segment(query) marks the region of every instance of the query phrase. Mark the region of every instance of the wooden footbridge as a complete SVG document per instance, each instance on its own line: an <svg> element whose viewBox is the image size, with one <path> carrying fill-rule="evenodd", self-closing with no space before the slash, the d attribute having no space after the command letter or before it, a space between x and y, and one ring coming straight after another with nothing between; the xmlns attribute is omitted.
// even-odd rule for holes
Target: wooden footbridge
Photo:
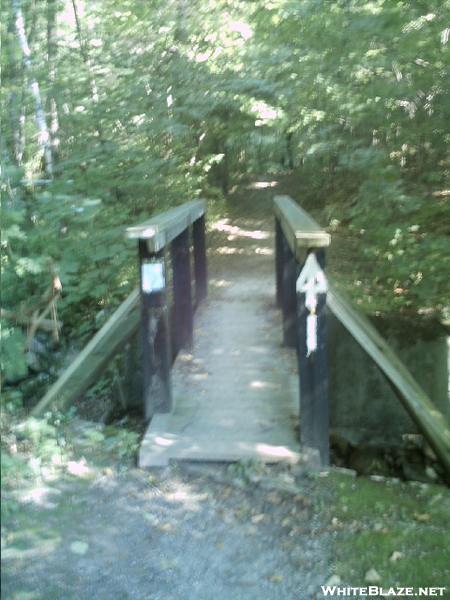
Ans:
<svg viewBox="0 0 450 600"><path fill-rule="evenodd" d="M276 196L273 203L275 222L275 278L270 286L256 268L224 284L221 294L208 304L205 223L206 201L192 201L127 230L126 236L139 242L140 288L135 290L91 341L35 408L32 415L41 416L52 404L67 406L93 382L111 359L141 327L142 333L144 417L151 424L140 448L140 466L162 466L173 460L235 461L246 458L254 458L268 462L300 460L305 448L316 448L323 466L329 463L329 445L326 312L331 310L382 370L401 401L450 474L450 431L444 418L369 321L338 293L325 275L325 252L331 237L288 196ZM171 346L169 314L173 314L174 350ZM271 267L270 255L264 265ZM296 435L299 420L301 436ZM172 355L179 356L172 366Z"/></svg>

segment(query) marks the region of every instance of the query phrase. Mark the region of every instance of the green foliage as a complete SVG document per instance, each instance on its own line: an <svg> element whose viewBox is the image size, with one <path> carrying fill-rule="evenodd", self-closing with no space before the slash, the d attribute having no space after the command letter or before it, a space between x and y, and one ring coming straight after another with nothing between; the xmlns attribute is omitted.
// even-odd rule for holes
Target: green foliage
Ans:
<svg viewBox="0 0 450 600"><path fill-rule="evenodd" d="M274 27L273 43L261 55L271 54L274 72L267 71L268 78L279 86L283 115L293 136L293 163L302 166L302 189L297 200L308 207L333 205L335 218L344 226L365 232L359 240L360 257L355 257L365 285L359 287L348 281L350 292L368 311L445 311L449 304L446 258L450 250L448 238L449 208L439 194L446 196L449 180L449 139L442 124L450 120L450 104L445 94L445 79L449 77L448 2L429 1L415 4L384 2L365 3L355 0L327 3L327 10L318 10L316 1L291 4L273 3L258 15L262 27ZM389 246L395 230L420 225L421 236L405 236L406 248ZM263 70L268 65L265 60L260 63Z"/></svg>
<svg viewBox="0 0 450 600"><path fill-rule="evenodd" d="M235 477L242 478L244 481L249 482L252 475L261 474L263 470L264 466L261 462L255 459L244 459L234 463L230 464L227 468L227 472L235 476Z"/></svg>
<svg viewBox="0 0 450 600"><path fill-rule="evenodd" d="M132 457L136 456L139 446L139 434L125 429L121 429L114 427L107 427L104 432L106 437L105 445L109 449L117 453L118 457Z"/></svg>
<svg viewBox="0 0 450 600"><path fill-rule="evenodd" d="M5 328L3 325L2 332L1 369L6 379L12 381L24 377L27 373L27 363L23 351L26 341L26 337L19 328Z"/></svg>
<svg viewBox="0 0 450 600"><path fill-rule="evenodd" d="M274 2L228 0L157 3L107 0L86 6L75 21L72 4L19 2L31 55L24 62L11 2L4 4L2 18L2 307L11 312L34 307L49 284L48 260L50 256L63 287L57 315L64 324L61 336L62 347L82 343L98 328L97 314L109 315L137 282L136 247L124 238L124 228L199 195L221 205L225 194L244 174L281 171L292 167L302 173L298 200L308 207L332 208L342 226L365 231L360 240L360 258L370 276L364 287L372 298L371 310L444 310L449 303L444 259L448 253L448 189L450 181L450 99L446 92L449 73L448 0L426 0L415 3L353 0ZM1 364L5 382L25 373L24 342L18 322L3 321L6 352ZM29 83L38 83L52 149L53 182L46 185L44 150L36 117L36 102ZM405 235L395 249L389 244L398 228ZM410 236L404 232L410 226L419 225L420 235ZM365 303L361 288L351 292Z"/></svg>
<svg viewBox="0 0 450 600"><path fill-rule="evenodd" d="M40 420L32 419L19 421L24 415L21 405L21 394L12 391L2 394L2 430L1 453L2 468L1 472L2 494L2 518L19 509L15 496L14 491L19 490L25 481L30 482L40 478L44 469L48 469L57 464L60 465L67 461L67 457L64 451L66 441L60 427L61 423L58 419L47 418Z"/></svg>
<svg viewBox="0 0 450 600"><path fill-rule="evenodd" d="M401 585L413 587L433 587L436 581L446 582L449 578L449 537L447 524L450 496L448 488L428 484L408 483L387 479L378 483L360 478L355 481L335 474L330 482L335 489L333 512L336 531L334 535L336 570L344 581L352 580L357 585L363 585L365 572L374 567L381 576L383 588ZM396 551L397 559L390 559Z"/></svg>

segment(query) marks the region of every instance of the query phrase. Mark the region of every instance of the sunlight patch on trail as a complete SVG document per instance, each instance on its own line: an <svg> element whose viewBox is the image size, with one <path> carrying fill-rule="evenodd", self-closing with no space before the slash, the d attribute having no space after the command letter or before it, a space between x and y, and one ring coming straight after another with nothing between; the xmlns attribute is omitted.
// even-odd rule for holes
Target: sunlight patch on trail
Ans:
<svg viewBox="0 0 450 600"><path fill-rule="evenodd" d="M220 254L240 254L244 253L244 249L240 249L232 247L224 246L216 249L216 252Z"/></svg>
<svg viewBox="0 0 450 600"><path fill-rule="evenodd" d="M258 189L273 188L277 186L279 182L275 181L266 182L268 181L263 181L261 182L255 182L248 185L246 189Z"/></svg>
<svg viewBox="0 0 450 600"><path fill-rule="evenodd" d="M232 287L234 286L234 282L225 280L222 279L222 280L211 279L210 282L214 287L225 288Z"/></svg>
<svg viewBox="0 0 450 600"><path fill-rule="evenodd" d="M212 227L218 231L229 233L228 240L231 241L237 237L246 237L254 239L267 239L270 237L271 233L267 231L255 230L246 230L242 229L235 225L229 225L229 218L219 220L216 224Z"/></svg>

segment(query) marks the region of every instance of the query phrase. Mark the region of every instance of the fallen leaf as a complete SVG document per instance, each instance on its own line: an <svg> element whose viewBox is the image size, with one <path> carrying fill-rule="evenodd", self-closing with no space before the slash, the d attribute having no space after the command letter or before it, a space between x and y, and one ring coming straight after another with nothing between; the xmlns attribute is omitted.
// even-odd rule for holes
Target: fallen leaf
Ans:
<svg viewBox="0 0 450 600"><path fill-rule="evenodd" d="M275 493L273 493L268 496L268 501L273 504L278 505L281 503L281 499L279 495Z"/></svg>
<svg viewBox="0 0 450 600"><path fill-rule="evenodd" d="M159 565L162 571L172 570L175 569L177 567L177 563L174 561L170 561L165 558L162 558Z"/></svg>
<svg viewBox="0 0 450 600"><path fill-rule="evenodd" d="M431 519L431 515L427 513L420 514L416 512L414 514L414 519L415 519L420 522L425 522Z"/></svg>
<svg viewBox="0 0 450 600"><path fill-rule="evenodd" d="M366 583L375 585L381 582L381 577L377 571L373 568L366 572L365 577L364 579Z"/></svg>
<svg viewBox="0 0 450 600"><path fill-rule="evenodd" d="M222 509L219 511L219 515L222 520L227 524L233 524L235 521L233 514L229 513L226 509Z"/></svg>
<svg viewBox="0 0 450 600"><path fill-rule="evenodd" d="M294 496L293 501L296 503L301 503L305 506L310 506L312 503L311 499L307 498L301 494L296 494L298 495Z"/></svg>
<svg viewBox="0 0 450 600"><path fill-rule="evenodd" d="M229 487L225 489L222 495L222 499L224 499L228 498L231 494L233 490L231 487Z"/></svg>
<svg viewBox="0 0 450 600"><path fill-rule="evenodd" d="M276 583L281 583L283 580L283 576L281 575L272 575L267 579L271 582Z"/></svg>
<svg viewBox="0 0 450 600"><path fill-rule="evenodd" d="M333 532L341 528L342 527L342 523L340 520L335 517L332 520L330 528L330 531Z"/></svg>
<svg viewBox="0 0 450 600"><path fill-rule="evenodd" d="M171 524L169 523L167 523L163 525L159 527L158 526L158 530L162 532L166 532L170 530L171 528Z"/></svg>
<svg viewBox="0 0 450 600"><path fill-rule="evenodd" d="M291 532L292 535L296 533L307 533L308 531L308 527L304 526L293 526Z"/></svg>
<svg viewBox="0 0 450 600"><path fill-rule="evenodd" d="M352 530L356 533L362 531L364 528L364 526L362 522L355 520L354 520L351 525Z"/></svg>
<svg viewBox="0 0 450 600"><path fill-rule="evenodd" d="M284 519L281 524L282 524L283 527L286 527L290 525L291 521L292 520L288 517Z"/></svg>
<svg viewBox="0 0 450 600"><path fill-rule="evenodd" d="M265 514L257 514L251 518L252 523L256 524L257 523L261 522L265 517Z"/></svg>
<svg viewBox="0 0 450 600"><path fill-rule="evenodd" d="M144 517L146 520L152 524L156 524L154 523L157 521L157 517L153 514L149 513L144 513Z"/></svg>
<svg viewBox="0 0 450 600"><path fill-rule="evenodd" d="M395 563L402 558L403 558L403 554L402 553L398 551L394 551L390 558L390 561L391 563Z"/></svg>
<svg viewBox="0 0 450 600"><path fill-rule="evenodd" d="M341 577L338 575L333 575L325 582L324 586L337 586L341 584Z"/></svg>
<svg viewBox="0 0 450 600"><path fill-rule="evenodd" d="M80 541L76 541L71 544L70 548L71 552L72 552L79 555L85 555L89 547L89 544L85 542Z"/></svg>

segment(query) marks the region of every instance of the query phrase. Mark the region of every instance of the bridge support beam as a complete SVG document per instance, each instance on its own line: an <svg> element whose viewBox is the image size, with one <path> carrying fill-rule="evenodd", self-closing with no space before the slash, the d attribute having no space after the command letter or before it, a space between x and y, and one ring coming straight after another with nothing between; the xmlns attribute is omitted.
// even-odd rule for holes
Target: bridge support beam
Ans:
<svg viewBox="0 0 450 600"><path fill-rule="evenodd" d="M319 449L322 463L329 465L329 443L328 386L326 336L326 281L324 273L325 259L325 249L330 243L330 236L297 204L289 196L275 196L274 205L276 236L276 299L283 312L283 335L285 345L297 348L298 355L300 399L301 444Z"/></svg>
<svg viewBox="0 0 450 600"><path fill-rule="evenodd" d="M191 348L193 340L193 313L191 283L190 249L189 234L189 229L186 229L172 241L172 249L173 282L174 302L174 333L175 355L181 350Z"/></svg>
<svg viewBox="0 0 450 600"><path fill-rule="evenodd" d="M326 305L326 291L315 294L315 305L311 314L311 306L308 301L307 294L297 289L298 333L298 362L300 385L300 403L301 441L303 445L319 449L323 466L329 465L329 413L328 390L327 351ZM321 249L315 252L316 259L323 272L325 266L325 251Z"/></svg>
<svg viewBox="0 0 450 600"><path fill-rule="evenodd" d="M283 304L283 240L284 234L281 227L279 219L275 216L275 258L276 280L276 303L278 307L282 308Z"/></svg>
<svg viewBox="0 0 450 600"><path fill-rule="evenodd" d="M282 254L283 260L282 283L282 301L283 323L283 333L285 346L297 348L297 304L295 287L297 274L297 265L295 257L283 232L282 233Z"/></svg>
<svg viewBox="0 0 450 600"><path fill-rule="evenodd" d="M144 398L144 409L146 421L151 419L156 412L171 412L173 408L171 373L172 356L171 347L171 331L169 327L169 298L167 260L170 245L172 245L174 323L174 333L175 357L179 350L191 347L193 339L193 312L191 272L190 227L193 226L196 291L196 306L207 294L206 266L205 215L207 205L206 201L201 199L191 201L171 209L138 225L127 228L126 233L128 238L139 240L139 253L141 284Z"/></svg>
<svg viewBox="0 0 450 600"><path fill-rule="evenodd" d="M194 264L195 286L195 309L197 309L201 302L206 299L208 294L207 289L207 272L206 249L205 216L203 215L193 223Z"/></svg>
<svg viewBox="0 0 450 600"><path fill-rule="evenodd" d="M150 420L155 412L170 412L172 408L171 363L170 335L168 310L167 275L167 260L165 248L155 253L149 253L146 239L139 239L139 252L141 283L142 327L142 350L144 397L144 412L146 421Z"/></svg>

